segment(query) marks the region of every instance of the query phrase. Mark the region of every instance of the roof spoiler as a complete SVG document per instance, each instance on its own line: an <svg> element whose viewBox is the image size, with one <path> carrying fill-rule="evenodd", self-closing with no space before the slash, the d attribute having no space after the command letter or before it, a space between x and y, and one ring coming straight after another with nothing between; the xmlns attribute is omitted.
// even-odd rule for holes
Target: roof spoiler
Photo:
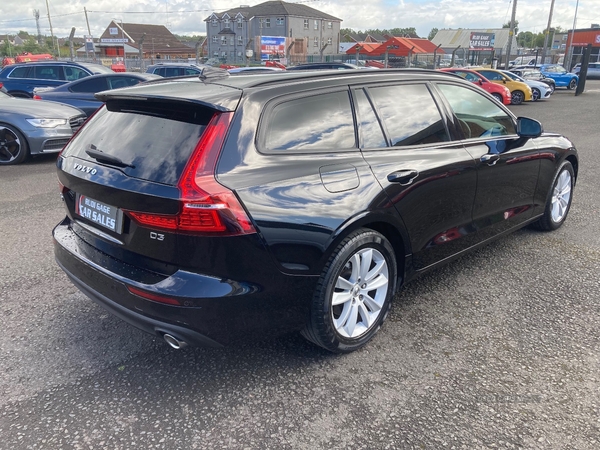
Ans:
<svg viewBox="0 0 600 450"><path fill-rule="evenodd" d="M229 73L226 69L217 68L209 66L205 66L199 75L199 79L203 81L213 80L227 78L231 75Z"/></svg>

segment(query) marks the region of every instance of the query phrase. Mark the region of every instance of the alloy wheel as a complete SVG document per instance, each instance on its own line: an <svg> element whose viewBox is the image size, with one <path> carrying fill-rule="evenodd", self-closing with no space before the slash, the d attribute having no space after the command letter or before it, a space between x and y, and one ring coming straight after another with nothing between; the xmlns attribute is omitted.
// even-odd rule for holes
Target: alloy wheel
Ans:
<svg viewBox="0 0 600 450"><path fill-rule="evenodd" d="M551 218L553 222L558 223L563 220L569 208L571 196L572 178L568 170L563 170L556 181L555 186L553 190L551 202Z"/></svg>
<svg viewBox="0 0 600 450"><path fill-rule="evenodd" d="M12 162L18 158L22 149L22 145L21 141L19 137L14 131L9 128L0 126L0 164L8 164Z"/></svg>

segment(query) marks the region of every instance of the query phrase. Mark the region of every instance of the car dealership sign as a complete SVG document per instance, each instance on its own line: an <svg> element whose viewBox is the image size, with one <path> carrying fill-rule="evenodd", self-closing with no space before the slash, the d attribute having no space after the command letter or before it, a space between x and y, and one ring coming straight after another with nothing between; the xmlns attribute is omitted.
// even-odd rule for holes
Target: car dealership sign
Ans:
<svg viewBox="0 0 600 450"><path fill-rule="evenodd" d="M472 32L470 36L470 40L469 47L472 50L486 50L490 51L494 49L495 39L495 33L488 33Z"/></svg>

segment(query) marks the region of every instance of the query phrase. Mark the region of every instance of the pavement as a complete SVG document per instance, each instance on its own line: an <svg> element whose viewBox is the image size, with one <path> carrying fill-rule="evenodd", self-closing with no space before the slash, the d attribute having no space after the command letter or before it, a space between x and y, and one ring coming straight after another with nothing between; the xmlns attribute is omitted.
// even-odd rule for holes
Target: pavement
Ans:
<svg viewBox="0 0 600 450"><path fill-rule="evenodd" d="M186 348L178 351L111 316L76 290L53 260L51 229L64 217L52 156L40 157L20 166L0 167L0 326L0 449L488 449L600 449L600 209L599 156L600 80L588 81L586 92L576 98L573 91L558 89L549 100L511 107L515 114L540 119L546 130L563 133L575 142L580 153L580 170L571 211L564 226L552 234L524 229L410 283L398 293L387 321L370 345L350 355L338 356L322 351L294 334L274 340L221 349Z"/></svg>

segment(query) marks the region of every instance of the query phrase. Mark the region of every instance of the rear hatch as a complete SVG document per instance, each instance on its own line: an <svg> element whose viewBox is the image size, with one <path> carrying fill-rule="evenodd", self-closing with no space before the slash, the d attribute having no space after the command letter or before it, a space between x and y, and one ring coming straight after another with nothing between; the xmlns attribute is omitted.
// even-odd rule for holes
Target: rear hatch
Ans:
<svg viewBox="0 0 600 450"><path fill-rule="evenodd" d="M218 87L204 91L214 100L215 90L221 93L219 101L205 101L174 95L186 90L181 85L175 87L161 86L125 89L117 95L100 94L107 106L98 111L63 150L58 161L58 174L71 228L85 242L103 254L141 269L168 275L182 268L191 267L211 273L212 261L202 257L212 249L214 236L232 237L255 233L253 228L232 192L217 183L214 178L214 167L241 91L231 88ZM187 86L187 93L193 88L195 93L207 87L201 83L193 83L193 87Z"/></svg>

